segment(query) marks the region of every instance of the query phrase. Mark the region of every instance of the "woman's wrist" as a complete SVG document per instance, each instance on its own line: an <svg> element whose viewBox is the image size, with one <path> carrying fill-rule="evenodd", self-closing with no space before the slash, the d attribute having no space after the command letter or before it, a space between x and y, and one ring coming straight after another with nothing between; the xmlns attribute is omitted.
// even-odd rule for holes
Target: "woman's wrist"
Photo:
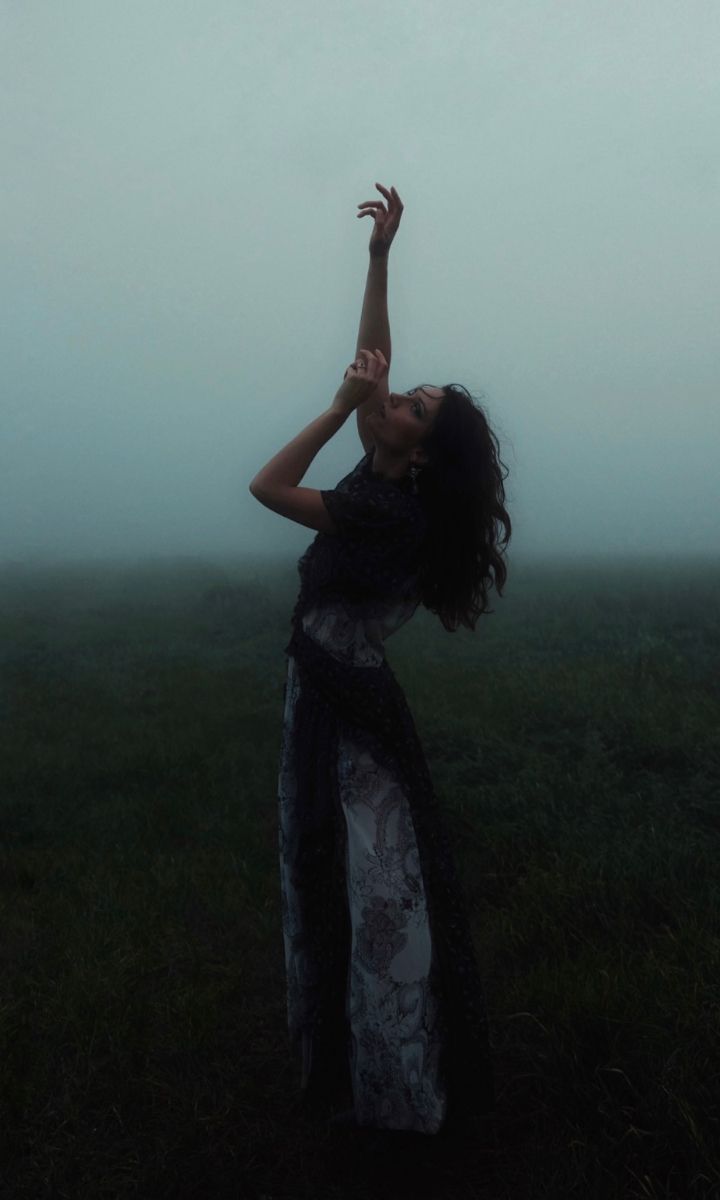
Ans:
<svg viewBox="0 0 720 1200"><path fill-rule="evenodd" d="M338 428L340 428L344 421L351 416L356 406L351 405L346 399L336 393L330 406L327 411L335 415L339 420Z"/></svg>

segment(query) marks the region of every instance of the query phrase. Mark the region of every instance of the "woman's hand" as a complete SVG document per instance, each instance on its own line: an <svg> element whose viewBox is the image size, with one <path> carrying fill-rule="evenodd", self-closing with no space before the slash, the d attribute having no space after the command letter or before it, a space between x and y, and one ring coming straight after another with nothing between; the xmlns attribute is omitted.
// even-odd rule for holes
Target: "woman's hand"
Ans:
<svg viewBox="0 0 720 1200"><path fill-rule="evenodd" d="M380 350L376 349L374 353L366 349L360 349L356 359L345 371L344 380L333 399L332 408L347 415L366 401L371 395L381 381L387 376L389 364Z"/></svg>
<svg viewBox="0 0 720 1200"><path fill-rule="evenodd" d="M403 210L403 205L394 187L389 191L377 182L376 187L387 200L387 210L381 201L368 201L357 206L362 210L356 216L361 217L367 214L374 215L375 223L370 239L369 248L370 256L384 256L388 254L393 239L398 228Z"/></svg>

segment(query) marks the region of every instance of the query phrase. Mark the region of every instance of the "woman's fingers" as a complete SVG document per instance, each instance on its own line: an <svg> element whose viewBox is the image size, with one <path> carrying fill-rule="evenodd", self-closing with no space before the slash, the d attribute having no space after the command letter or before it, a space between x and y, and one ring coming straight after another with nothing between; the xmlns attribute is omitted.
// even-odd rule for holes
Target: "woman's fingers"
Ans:
<svg viewBox="0 0 720 1200"><path fill-rule="evenodd" d="M390 191L388 190L378 183L375 185L387 199L389 208L397 206L402 212L403 206L401 199L394 186L391 186Z"/></svg>
<svg viewBox="0 0 720 1200"><path fill-rule="evenodd" d="M343 382L354 379L369 386L370 392L374 389L388 370L388 364L381 350L377 347L374 352L366 348L359 348L354 360L346 369L343 378Z"/></svg>
<svg viewBox="0 0 720 1200"><path fill-rule="evenodd" d="M388 204L388 208L393 208L397 206L402 211L403 205L398 193L394 187L389 190L378 183L375 185L385 198ZM385 210L382 201L373 200L369 200L358 205L358 207L365 208L375 208Z"/></svg>
<svg viewBox="0 0 720 1200"><path fill-rule="evenodd" d="M371 369L378 366L382 371L388 368L388 364L381 350L376 348L374 352L363 348L358 351L356 358L361 358L367 369Z"/></svg>
<svg viewBox="0 0 720 1200"><path fill-rule="evenodd" d="M379 349L376 352L376 361L379 369L377 373L379 378L389 370L389 364Z"/></svg>

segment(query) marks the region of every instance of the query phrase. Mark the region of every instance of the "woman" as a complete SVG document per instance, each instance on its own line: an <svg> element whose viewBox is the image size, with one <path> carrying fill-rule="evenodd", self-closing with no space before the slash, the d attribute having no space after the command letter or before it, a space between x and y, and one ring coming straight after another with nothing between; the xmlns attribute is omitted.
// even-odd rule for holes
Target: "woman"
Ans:
<svg viewBox="0 0 720 1200"><path fill-rule="evenodd" d="M292 618L279 775L279 849L289 1031L294 1048L302 1055L302 1091L308 1102L333 1106L352 1099L353 1109L333 1119L344 1123L433 1134L495 1108L485 1005L460 883L418 735L402 691L385 659L383 642L423 604L452 632L462 623L473 629L493 583L501 594L507 571L500 552L511 537L497 440L470 394L457 385L415 387L397 394L387 387L391 348L387 309L387 262L404 207L395 189L375 184L385 200L363 202L357 216L374 215L369 267L355 358L330 406L264 467L249 486L254 496L269 508L319 532L298 564L301 586ZM331 491L298 487L316 453L355 411L365 456Z"/></svg>

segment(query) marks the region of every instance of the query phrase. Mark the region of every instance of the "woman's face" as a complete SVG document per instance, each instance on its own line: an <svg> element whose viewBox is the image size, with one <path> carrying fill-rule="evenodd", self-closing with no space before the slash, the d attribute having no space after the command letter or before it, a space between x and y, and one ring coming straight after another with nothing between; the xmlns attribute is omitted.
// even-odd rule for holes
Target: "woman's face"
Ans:
<svg viewBox="0 0 720 1200"><path fill-rule="evenodd" d="M444 397L442 388L422 384L403 393L391 392L377 410L370 414L372 434L378 444L397 454L409 454L429 434Z"/></svg>

